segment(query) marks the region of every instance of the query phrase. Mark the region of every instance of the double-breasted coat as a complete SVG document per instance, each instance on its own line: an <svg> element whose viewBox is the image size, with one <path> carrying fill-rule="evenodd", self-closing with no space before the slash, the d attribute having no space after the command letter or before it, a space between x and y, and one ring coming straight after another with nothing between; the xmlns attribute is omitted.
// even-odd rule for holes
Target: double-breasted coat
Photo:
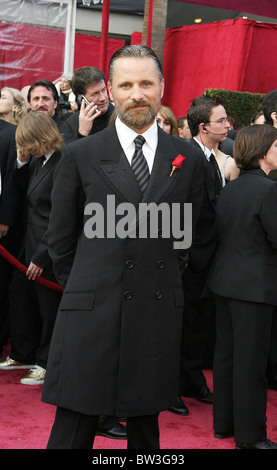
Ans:
<svg viewBox="0 0 277 470"><path fill-rule="evenodd" d="M138 238L114 236L108 237L88 238L83 228L91 216L83 214L88 204L97 202L104 210L105 218L107 213L107 196L114 196L116 211L126 201L137 209L140 202L171 203L192 203L194 224L202 201L203 173L203 160L200 153L182 139L175 138L158 129L158 146L150 179L146 192L142 195L130 166L118 140L114 123L102 132L65 146L62 159L56 170L48 235L49 249L57 279L65 287L54 330L42 396L43 401L86 414L98 415L137 416L157 413L175 403L178 393L178 383L181 329L183 313L183 296L179 251L173 248L173 239L164 237L160 225L157 229L156 238ZM181 168L170 177L172 160L180 153L186 157Z"/></svg>

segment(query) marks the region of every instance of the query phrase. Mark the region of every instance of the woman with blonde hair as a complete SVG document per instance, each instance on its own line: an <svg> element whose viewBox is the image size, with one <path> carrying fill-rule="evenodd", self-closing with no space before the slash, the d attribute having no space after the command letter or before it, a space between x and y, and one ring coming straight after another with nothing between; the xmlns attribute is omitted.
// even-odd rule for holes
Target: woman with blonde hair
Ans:
<svg viewBox="0 0 277 470"><path fill-rule="evenodd" d="M173 112L169 107L165 106L161 106L157 115L156 119L158 124L166 133L179 137L179 133L178 128L177 121Z"/></svg>
<svg viewBox="0 0 277 470"><path fill-rule="evenodd" d="M24 98L20 91L14 88L9 87L5 87L1 89L0 102L0 118L7 122L12 123L10 124L18 125L23 116L27 113L27 111Z"/></svg>

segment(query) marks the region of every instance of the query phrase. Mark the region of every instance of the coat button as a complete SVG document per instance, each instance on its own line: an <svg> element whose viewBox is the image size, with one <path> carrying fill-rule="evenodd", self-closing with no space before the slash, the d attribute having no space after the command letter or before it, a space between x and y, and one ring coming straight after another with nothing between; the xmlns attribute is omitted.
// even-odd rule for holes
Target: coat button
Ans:
<svg viewBox="0 0 277 470"><path fill-rule="evenodd" d="M159 260L157 263L157 268L160 269L164 268L164 261L163 260Z"/></svg>
<svg viewBox="0 0 277 470"><path fill-rule="evenodd" d="M127 260L125 264L128 269L130 269L134 267L134 262L131 260Z"/></svg>
<svg viewBox="0 0 277 470"><path fill-rule="evenodd" d="M124 298L128 300L131 299L132 295L132 292L130 291L126 291L124 294Z"/></svg>
<svg viewBox="0 0 277 470"><path fill-rule="evenodd" d="M157 291L155 295L157 300L160 300L162 297L162 295L160 291Z"/></svg>

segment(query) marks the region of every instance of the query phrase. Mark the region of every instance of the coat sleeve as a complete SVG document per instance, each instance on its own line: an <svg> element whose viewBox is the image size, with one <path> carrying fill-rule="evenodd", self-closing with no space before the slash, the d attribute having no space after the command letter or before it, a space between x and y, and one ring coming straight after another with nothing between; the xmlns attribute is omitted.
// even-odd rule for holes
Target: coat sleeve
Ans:
<svg viewBox="0 0 277 470"><path fill-rule="evenodd" d="M49 254L53 263L53 271L58 282L64 287L69 276L75 255L77 240L84 212L84 195L79 176L75 163L70 151L65 146L62 153L62 157L56 169L54 176L53 188L51 197L52 201L52 206L47 233L48 246Z"/></svg>
<svg viewBox="0 0 277 470"><path fill-rule="evenodd" d="M277 182L273 182L269 189L266 193L262 205L260 215L260 219L263 226L267 234L268 239L273 246L273 247L277 249L277 209L276 211L277 203Z"/></svg>
<svg viewBox="0 0 277 470"><path fill-rule="evenodd" d="M16 221L17 221L20 214L22 203L22 196L20 192L16 186L13 178L17 155L16 152L15 141L12 139L9 147L5 174L2 175L2 193L1 198L0 219L0 223L11 226L15 225Z"/></svg>
<svg viewBox="0 0 277 470"><path fill-rule="evenodd" d="M194 156L195 162L195 166L193 174L191 179L191 183L187 202L192 204L192 242L193 240L196 226L199 216L203 198L204 184L204 161L200 153L196 149ZM183 273L186 265L189 259L189 250L179 250L179 262L181 273Z"/></svg>

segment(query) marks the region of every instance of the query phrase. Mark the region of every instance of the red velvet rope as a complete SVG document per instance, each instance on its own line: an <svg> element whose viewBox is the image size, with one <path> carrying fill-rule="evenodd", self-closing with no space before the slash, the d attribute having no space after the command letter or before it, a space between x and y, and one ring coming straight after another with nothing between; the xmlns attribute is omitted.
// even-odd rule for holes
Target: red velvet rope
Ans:
<svg viewBox="0 0 277 470"><path fill-rule="evenodd" d="M0 246L0 255L4 258L17 269L23 273L26 274L27 268L15 258L1 245ZM58 284L48 280L42 277L36 277L35 281L53 290L60 291L58 292L63 292L63 287Z"/></svg>

